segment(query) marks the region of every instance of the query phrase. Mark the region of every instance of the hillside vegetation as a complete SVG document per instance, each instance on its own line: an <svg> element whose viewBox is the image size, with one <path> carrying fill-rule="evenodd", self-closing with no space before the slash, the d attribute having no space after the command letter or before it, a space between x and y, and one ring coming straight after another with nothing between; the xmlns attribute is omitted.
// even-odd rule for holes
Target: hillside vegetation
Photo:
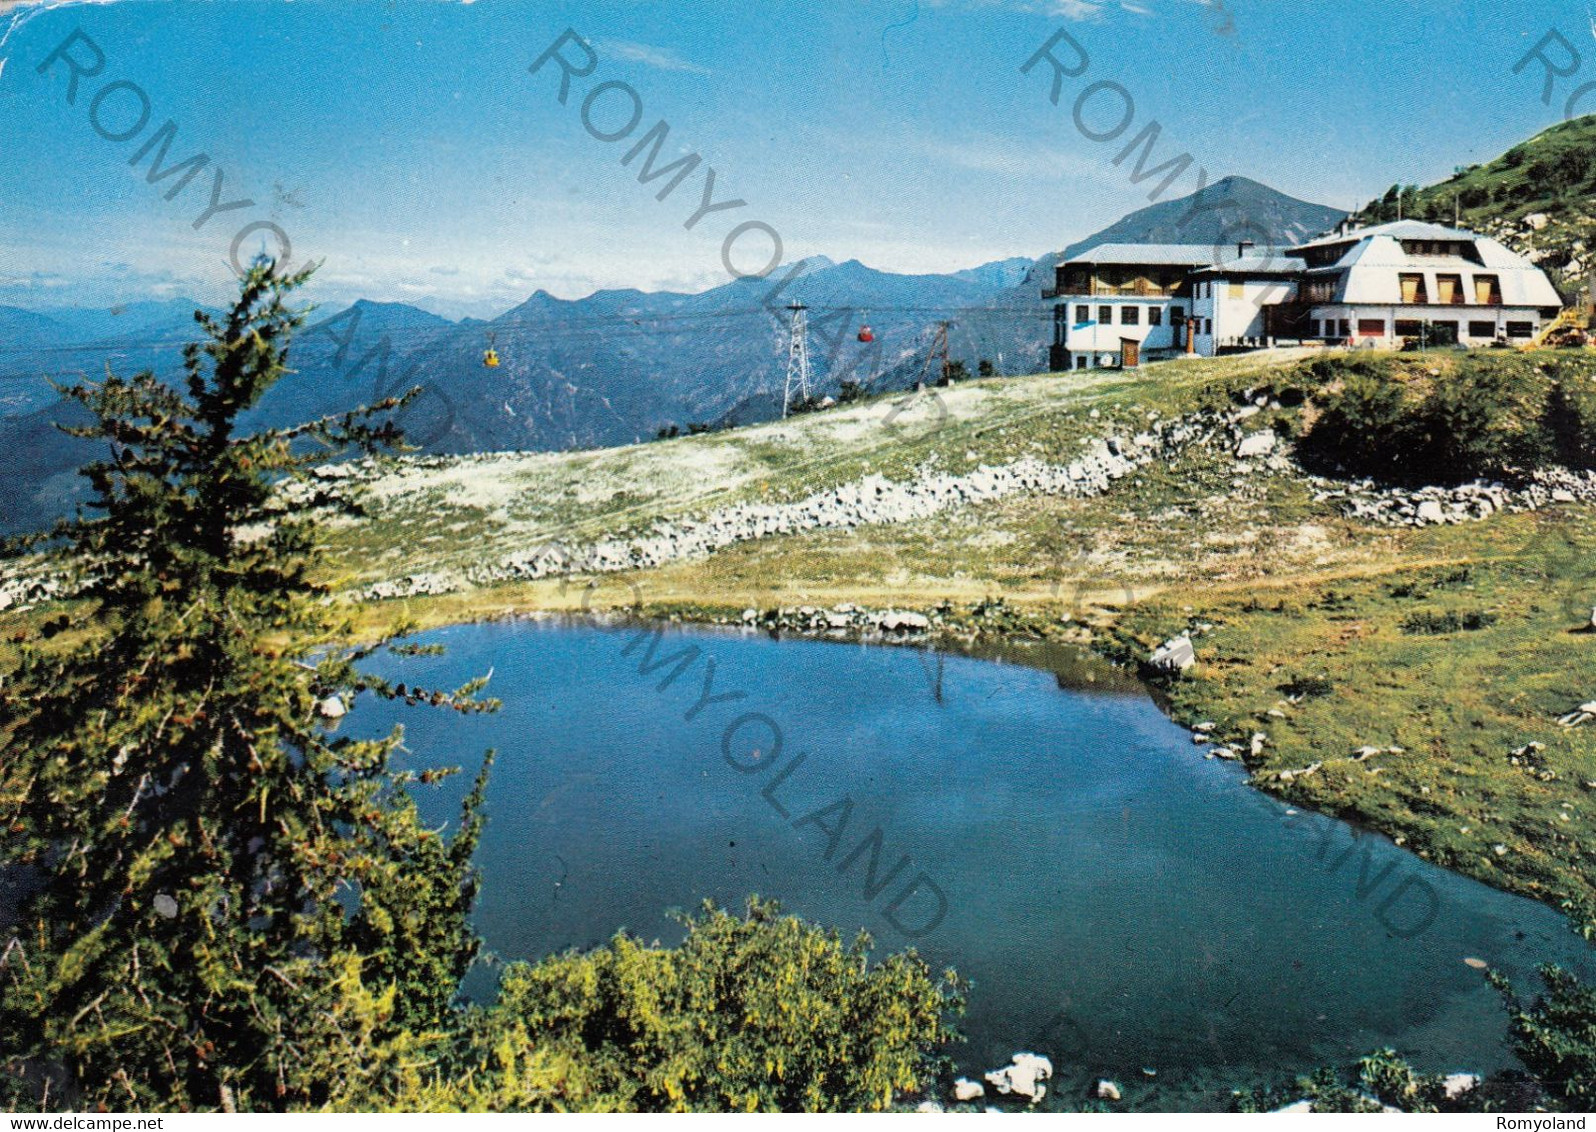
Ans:
<svg viewBox="0 0 1596 1132"><path fill-rule="evenodd" d="M1584 471L1596 467L1596 357L1581 350L1538 360L1514 355L1476 355L1438 361L1413 358L1324 358L1302 373L1319 409L1300 448L1310 466L1400 481L1424 483L1460 482L1553 465Z"/></svg>

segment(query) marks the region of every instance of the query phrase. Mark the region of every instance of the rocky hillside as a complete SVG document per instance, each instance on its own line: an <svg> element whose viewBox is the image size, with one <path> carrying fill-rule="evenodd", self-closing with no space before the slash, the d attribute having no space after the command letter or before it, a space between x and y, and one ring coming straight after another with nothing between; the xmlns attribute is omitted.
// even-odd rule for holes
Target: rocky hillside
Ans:
<svg viewBox="0 0 1596 1132"><path fill-rule="evenodd" d="M1424 188L1394 185L1381 199L1372 202L1356 215L1361 223L1397 219L1399 198L1403 215L1448 224L1459 220L1463 226L1490 235L1545 267L1568 296L1586 285L1585 277L1596 267L1596 127L1596 116L1588 116L1559 124L1518 145L1492 161L1460 170L1450 180Z"/></svg>

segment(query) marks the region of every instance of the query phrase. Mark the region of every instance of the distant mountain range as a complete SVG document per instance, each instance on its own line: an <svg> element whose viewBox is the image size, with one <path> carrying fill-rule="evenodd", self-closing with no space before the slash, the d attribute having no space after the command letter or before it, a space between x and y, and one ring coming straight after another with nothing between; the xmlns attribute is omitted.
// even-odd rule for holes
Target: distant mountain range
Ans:
<svg viewBox="0 0 1596 1132"><path fill-rule="evenodd" d="M594 448L649 439L662 428L747 423L779 415L787 360L787 304L807 305L815 393L835 393L845 379L875 390L908 387L927 371L936 325L948 320L950 354L974 371L984 358L1001 374L1045 369L1052 314L1039 298L1057 260L1107 242L1290 244L1333 227L1343 213L1286 196L1246 178L1231 177L1188 197L1146 207L1058 253L1000 261L945 275L899 275L817 256L760 280L738 280L699 294L610 289L574 301L539 292L496 320L451 322L405 304L362 301L329 317L315 315L290 352L294 372L271 391L254 415L256 424L284 424L369 403L418 384L426 389L405 420L407 431L430 451ZM32 530L64 512L83 491L73 472L92 451L53 426L74 421L74 411L48 384L106 372L180 374L181 344L194 338L192 302L130 303L109 311L0 309L0 531ZM503 363L491 370L481 360L490 342ZM858 341L864 325L872 327L874 342Z"/></svg>

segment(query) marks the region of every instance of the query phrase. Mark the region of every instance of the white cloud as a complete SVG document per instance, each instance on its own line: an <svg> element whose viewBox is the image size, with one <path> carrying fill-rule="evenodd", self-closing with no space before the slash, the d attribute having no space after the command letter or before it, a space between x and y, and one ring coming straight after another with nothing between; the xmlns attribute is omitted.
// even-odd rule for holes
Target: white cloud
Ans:
<svg viewBox="0 0 1596 1132"><path fill-rule="evenodd" d="M1141 16L1153 16L1153 0L965 0L971 7L999 7L1021 12L1038 13L1075 22L1099 22L1118 12ZM1224 0L1185 0L1199 6L1215 9L1226 23L1226 27L1214 29L1224 34L1231 34L1234 29ZM941 0L943 4L955 0Z"/></svg>
<svg viewBox="0 0 1596 1132"><path fill-rule="evenodd" d="M625 41L603 40L596 44L603 52L617 58L662 70L698 74L710 74L708 70L683 58L674 50L638 43Z"/></svg>

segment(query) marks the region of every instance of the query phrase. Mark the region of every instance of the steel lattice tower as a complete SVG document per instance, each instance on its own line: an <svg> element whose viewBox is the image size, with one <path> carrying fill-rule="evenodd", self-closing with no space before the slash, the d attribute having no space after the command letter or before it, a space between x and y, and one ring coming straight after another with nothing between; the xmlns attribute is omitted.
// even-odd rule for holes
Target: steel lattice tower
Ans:
<svg viewBox="0 0 1596 1132"><path fill-rule="evenodd" d="M787 309L792 312L789 346L789 357L784 390L783 419L787 416L793 400L793 390L796 383L801 401L807 401L810 395L810 369L807 334L807 308L801 303L794 301Z"/></svg>

